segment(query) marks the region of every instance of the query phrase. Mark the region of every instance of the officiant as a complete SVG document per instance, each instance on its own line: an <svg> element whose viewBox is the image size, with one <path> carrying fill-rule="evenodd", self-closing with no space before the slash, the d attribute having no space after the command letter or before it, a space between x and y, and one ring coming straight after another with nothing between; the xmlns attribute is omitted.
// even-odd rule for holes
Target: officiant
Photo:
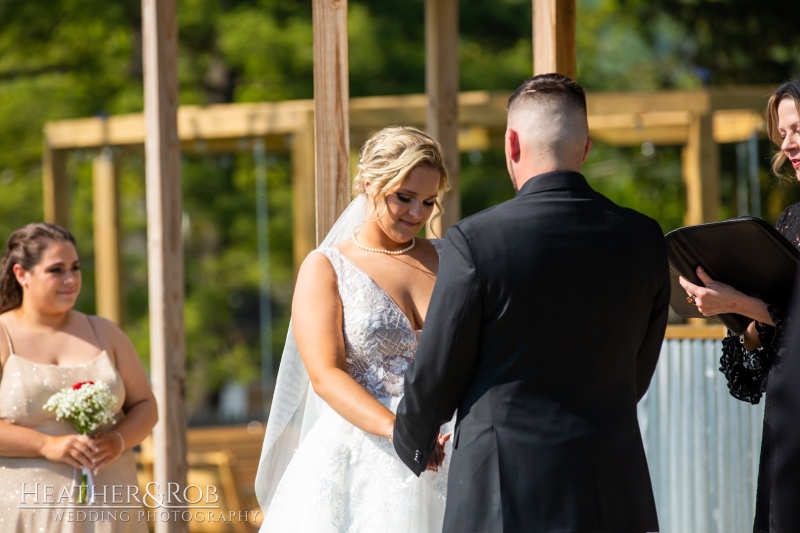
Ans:
<svg viewBox="0 0 800 533"><path fill-rule="evenodd" d="M782 370L781 361L788 354L784 345L788 312L786 304L768 301L747 295L733 287L712 278L699 266L696 273L703 285L694 284L682 277L678 280L687 294L687 301L695 305L704 316L734 313L750 318L751 322L742 335L729 335L724 339L721 360L721 370L727 378L730 394L740 400L755 404L765 395L765 409L753 532L778 532L771 514L775 445L775 419L771 392ZM767 134L777 150L772 160L772 172L776 177L793 183L800 180L800 75L783 84L770 96L766 111ZM776 228L787 240L800 250L800 202L786 208L776 222Z"/></svg>

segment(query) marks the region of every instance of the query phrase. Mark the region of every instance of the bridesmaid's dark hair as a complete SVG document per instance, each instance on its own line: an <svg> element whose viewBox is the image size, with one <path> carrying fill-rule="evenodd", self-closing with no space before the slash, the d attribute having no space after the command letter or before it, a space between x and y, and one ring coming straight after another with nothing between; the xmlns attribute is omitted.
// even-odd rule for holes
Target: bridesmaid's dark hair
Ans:
<svg viewBox="0 0 800 533"><path fill-rule="evenodd" d="M75 238L69 231L57 225L48 223L31 223L13 232L8 239L5 251L0 263L0 313L19 307L22 302L22 288L17 280L13 270L14 265L19 264L26 270L30 270L40 262L43 254L49 244L53 242L68 242L77 247Z"/></svg>

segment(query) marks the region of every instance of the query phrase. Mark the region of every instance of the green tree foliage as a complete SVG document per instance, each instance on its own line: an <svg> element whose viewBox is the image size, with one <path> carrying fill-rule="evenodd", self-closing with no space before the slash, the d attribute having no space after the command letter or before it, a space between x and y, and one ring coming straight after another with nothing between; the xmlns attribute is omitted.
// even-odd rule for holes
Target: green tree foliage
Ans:
<svg viewBox="0 0 800 533"><path fill-rule="evenodd" d="M678 28L685 37L678 49L685 60L706 84L715 85L778 83L800 72L800 42L792 36L796 30L796 22L789 4L775 0L764 0L757 2L749 0L620 0L621 6L632 15L644 21L657 21L657 24L641 24L642 33L655 49L663 46L662 24L666 21L670 26Z"/></svg>
<svg viewBox="0 0 800 533"><path fill-rule="evenodd" d="M42 130L47 121L143 111L140 0L0 0L0 235L3 239L16 227L42 218L41 181ZM710 79L711 83L776 83L798 69L799 50L793 40L782 38L790 18L762 3L673 0L578 0L577 46L579 79L590 91L696 88ZM182 159L186 292L185 315L189 413L205 412L213 408L219 390L228 382L251 384L260 382L259 282L255 181L256 171L251 140L242 139L239 154L211 154L200 141ZM311 98L313 94L312 12L309 0L180 0L179 5L179 67L180 103L190 105ZM424 1L350 0L348 5L350 90L352 96L420 93L425 90ZM531 0L472 0L460 3L460 89L511 92L531 71ZM597 145L584 168L591 182L617 202L637 208L658 219L665 231L681 225L684 207L678 148L657 146L654 151ZM120 173L125 301L125 327L146 363L149 355L144 167L142 150L116 150ZM272 356L277 364L288 321L293 280L290 163L286 149L273 149L267 158L272 333ZM501 147L502 131L493 131L489 149L461 155L462 214L467 215L513 196ZM71 228L79 239L85 280L79 308L94 311L91 174L94 151L74 151L69 157ZM787 202L787 193L765 194L768 217ZM737 170L728 166L735 158L723 157L724 171L731 175ZM733 196L729 178L725 180L725 199ZM772 190L764 172L764 189Z"/></svg>

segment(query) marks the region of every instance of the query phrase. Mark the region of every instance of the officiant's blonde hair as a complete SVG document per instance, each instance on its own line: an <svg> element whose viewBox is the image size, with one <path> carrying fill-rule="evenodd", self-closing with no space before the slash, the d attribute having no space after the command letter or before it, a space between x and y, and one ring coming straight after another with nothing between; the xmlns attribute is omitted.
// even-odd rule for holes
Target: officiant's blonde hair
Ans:
<svg viewBox="0 0 800 533"><path fill-rule="evenodd" d="M357 172L353 182L353 195L366 194L371 200L370 204L376 208L376 215L379 219L386 211L386 197L391 190L401 185L414 168L423 167L431 169L439 173L438 195L435 201L437 212L434 218L440 216L442 211L440 201L443 193L450 189L448 174L444 164L443 151L438 141L426 133L413 127L391 126L379 131L370 136L361 149L357 166Z"/></svg>

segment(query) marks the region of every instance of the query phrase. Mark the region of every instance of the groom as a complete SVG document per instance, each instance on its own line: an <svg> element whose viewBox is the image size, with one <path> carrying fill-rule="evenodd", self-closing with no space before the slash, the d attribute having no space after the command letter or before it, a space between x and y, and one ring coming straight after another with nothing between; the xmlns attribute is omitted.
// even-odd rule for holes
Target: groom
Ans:
<svg viewBox="0 0 800 533"><path fill-rule="evenodd" d="M559 74L544 74L525 81L509 99L505 148L508 170L517 193L515 198L461 221L448 231L437 279L415 362L406 372L405 395L398 408L393 437L398 455L417 476L427 467L439 429L457 411L444 526L445 532L641 532L658 530L656 510L635 407L648 388L658 358L666 326L670 288L663 233L655 221L635 211L618 206L591 188L579 171L590 149L584 89L574 81Z"/></svg>

